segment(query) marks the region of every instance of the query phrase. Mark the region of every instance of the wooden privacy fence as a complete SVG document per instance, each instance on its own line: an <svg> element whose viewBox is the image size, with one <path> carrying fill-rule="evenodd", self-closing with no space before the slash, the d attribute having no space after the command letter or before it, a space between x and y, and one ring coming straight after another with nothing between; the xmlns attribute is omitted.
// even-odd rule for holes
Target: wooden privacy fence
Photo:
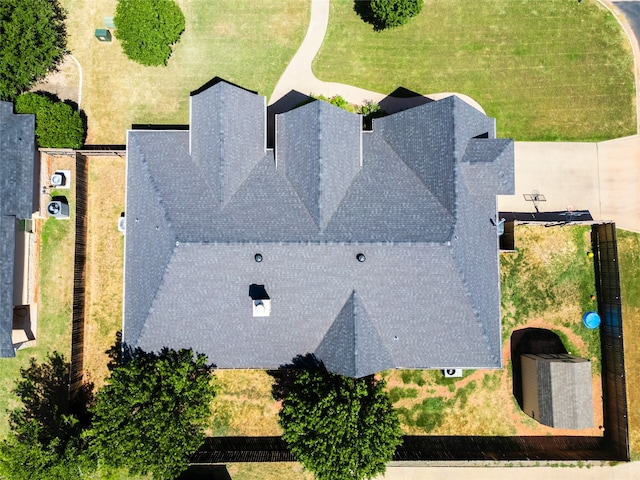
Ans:
<svg viewBox="0 0 640 480"><path fill-rule="evenodd" d="M604 437L576 436L515 436L509 437L487 436L404 436L402 445L394 453L393 461L502 460L596 460L629 461L629 447L621 304L615 223L592 225L592 236L598 305L601 321L602 371L604 422ZM272 462L293 461L293 457L280 437L215 437L207 439L204 445L192 458L192 463L197 464L240 462Z"/></svg>
<svg viewBox="0 0 640 480"><path fill-rule="evenodd" d="M86 265L87 221L87 211L88 177L87 173L88 165L86 157L76 152L76 163L75 182L76 198L75 221L76 230L75 235L74 269L73 290L72 323L71 358L69 391L72 399L83 383L84 363L84 337L85 315L85 287Z"/></svg>

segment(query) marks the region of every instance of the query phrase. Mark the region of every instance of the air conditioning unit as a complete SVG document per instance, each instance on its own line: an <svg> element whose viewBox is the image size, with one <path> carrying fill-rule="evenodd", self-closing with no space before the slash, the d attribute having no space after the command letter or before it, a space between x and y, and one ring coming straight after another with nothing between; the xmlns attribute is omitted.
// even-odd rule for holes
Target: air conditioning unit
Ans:
<svg viewBox="0 0 640 480"><path fill-rule="evenodd" d="M445 378L460 378L464 375L462 369L455 369L451 368L453 369L444 369L443 372Z"/></svg>
<svg viewBox="0 0 640 480"><path fill-rule="evenodd" d="M64 186L65 184L65 177L64 173L60 172L56 172L51 176L50 181L52 186L57 187Z"/></svg>
<svg viewBox="0 0 640 480"><path fill-rule="evenodd" d="M53 217L59 219L69 219L69 206L68 202L65 197L54 197L54 199L47 204L46 210L49 217Z"/></svg>

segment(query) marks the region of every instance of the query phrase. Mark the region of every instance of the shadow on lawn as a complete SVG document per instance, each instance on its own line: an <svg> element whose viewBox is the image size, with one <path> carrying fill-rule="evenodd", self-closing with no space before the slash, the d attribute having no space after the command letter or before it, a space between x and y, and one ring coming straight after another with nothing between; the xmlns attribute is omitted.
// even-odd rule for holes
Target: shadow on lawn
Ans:
<svg viewBox="0 0 640 480"><path fill-rule="evenodd" d="M282 365L276 370L270 370L266 372L275 379L272 389L272 395L275 400L283 400L287 395L295 381L300 370L318 370L324 373L328 373L322 361L310 352L304 355L298 355L288 364Z"/></svg>

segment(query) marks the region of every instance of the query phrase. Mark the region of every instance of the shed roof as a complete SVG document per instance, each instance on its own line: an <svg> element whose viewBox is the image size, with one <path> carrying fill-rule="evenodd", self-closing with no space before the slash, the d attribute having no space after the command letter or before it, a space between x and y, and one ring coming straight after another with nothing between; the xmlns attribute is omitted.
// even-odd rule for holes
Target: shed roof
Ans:
<svg viewBox="0 0 640 480"><path fill-rule="evenodd" d="M275 152L264 147L264 99L223 82L192 97L191 131L130 131L128 135L127 212L125 266L124 342L151 351L165 346L196 349L221 368L274 368L288 363L297 355L313 351L333 371L358 378L388 368L501 367L501 356L497 233L489 220L496 216L496 195L513 191L513 141L495 139L495 122L454 96L373 121L373 132L361 132L360 117L323 102L314 102L277 116ZM273 305L270 317L252 317L249 285L264 285ZM365 262L356 260L357 253L365 253ZM262 253L263 262L254 261L255 253ZM235 104L223 99L240 97ZM224 122L223 133L215 126Z"/></svg>
<svg viewBox="0 0 640 480"><path fill-rule="evenodd" d="M523 356L537 361L539 422L555 428L580 429L593 427L593 410L592 387L591 364L589 360L569 354L527 354Z"/></svg>

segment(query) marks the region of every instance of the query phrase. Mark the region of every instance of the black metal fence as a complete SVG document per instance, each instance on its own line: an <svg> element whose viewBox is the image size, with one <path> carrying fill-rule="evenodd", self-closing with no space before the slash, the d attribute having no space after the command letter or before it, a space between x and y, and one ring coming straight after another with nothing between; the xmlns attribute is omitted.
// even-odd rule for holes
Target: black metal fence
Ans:
<svg viewBox="0 0 640 480"><path fill-rule="evenodd" d="M396 450L393 459L397 461L495 460L603 460L630 461L629 451L626 392L620 289L615 224L607 223L592 226L592 236L599 311L601 319L602 370L604 421L604 436L519 436L506 437L488 436L405 436L402 445ZM192 462L196 464L235 462L269 462L292 461L293 457L280 437L216 437L208 439L201 449L192 457Z"/></svg>
<svg viewBox="0 0 640 480"><path fill-rule="evenodd" d="M86 265L87 217L88 172L87 158L77 152L76 157L75 184L76 196L75 221L75 243L74 266L72 324L70 383L70 394L72 398L82 385L84 370L84 336L85 314L85 287Z"/></svg>
<svg viewBox="0 0 640 480"><path fill-rule="evenodd" d="M630 460L627 409L626 382L624 359L622 313L620 283L615 223L605 223L592 226L592 237L596 274L596 284L598 300L598 309L601 319L602 376L605 436L607 447L615 453L616 459L626 461Z"/></svg>

